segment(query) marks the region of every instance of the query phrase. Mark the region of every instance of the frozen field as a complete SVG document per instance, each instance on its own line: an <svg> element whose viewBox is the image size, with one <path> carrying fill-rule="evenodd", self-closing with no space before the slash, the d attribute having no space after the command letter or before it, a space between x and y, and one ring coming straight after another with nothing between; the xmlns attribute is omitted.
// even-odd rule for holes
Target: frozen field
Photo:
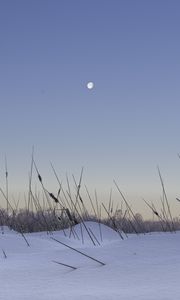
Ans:
<svg viewBox="0 0 180 300"><path fill-rule="evenodd" d="M51 234L43 233L34 233L25 235L30 245L29 248L21 235L4 227L4 234L0 229L0 300L88 300L92 299L111 300L180 300L180 233L157 233L142 235L130 235L122 240L116 232L109 228L103 225L101 226L102 234L102 243L100 235L99 224L91 222L86 222L87 228L91 230L101 244L94 246L83 230L83 235L84 243L82 243L80 225L75 226L75 231L69 238L70 230L66 230L66 237L62 231ZM104 266L56 242L52 237L104 263ZM78 269L73 269L56 263L57 262L67 264ZM76 234L76 239L72 236Z"/></svg>

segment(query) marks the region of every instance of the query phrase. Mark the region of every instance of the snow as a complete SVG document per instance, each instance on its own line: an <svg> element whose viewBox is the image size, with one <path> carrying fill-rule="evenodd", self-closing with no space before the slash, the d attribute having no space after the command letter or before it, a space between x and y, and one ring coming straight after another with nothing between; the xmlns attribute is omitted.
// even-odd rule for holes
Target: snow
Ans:
<svg viewBox="0 0 180 300"><path fill-rule="evenodd" d="M180 256L179 252L180 238L180 232L174 233L158 233L135 235L132 234L122 240L117 233L107 226L93 222L85 222L87 223L77 225L72 229L68 229L64 232L60 231L49 234L45 232L24 234L30 246L29 248L23 237L17 232L4 228L4 234L0 229L0 300L51 300L92 300L120 300L118 299L129 300L135 299L142 300L179 300L180 290ZM82 255L53 240L52 238L56 239L104 263L105 266ZM94 246L86 231L85 226L93 232L99 242ZM75 267L77 270L52 262L55 261ZM3 250L7 256L5 259Z"/></svg>

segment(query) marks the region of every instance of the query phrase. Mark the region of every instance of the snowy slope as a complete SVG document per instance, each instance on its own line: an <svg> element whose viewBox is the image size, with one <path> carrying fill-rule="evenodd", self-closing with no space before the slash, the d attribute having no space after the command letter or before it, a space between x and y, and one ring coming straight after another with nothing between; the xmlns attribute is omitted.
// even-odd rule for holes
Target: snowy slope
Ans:
<svg viewBox="0 0 180 300"><path fill-rule="evenodd" d="M85 222L86 228L90 228L94 235L101 245L94 246L83 224L75 226L73 234L71 229L67 229L64 234L62 231L49 234L45 233L34 233L25 235L31 247L28 247L22 236L18 233L9 231L7 228L2 235L0 230L0 300L67 300L82 300L97 299L106 300L117 299L130 300L134 299L141 300L180 300L180 233L156 233L144 235L131 235L123 240L111 229L101 224L101 234L99 224L92 222ZM104 266L56 242L52 237L106 264ZM76 270L58 264L52 261L59 262L73 266ZM2 249L6 252L7 258L5 258Z"/></svg>

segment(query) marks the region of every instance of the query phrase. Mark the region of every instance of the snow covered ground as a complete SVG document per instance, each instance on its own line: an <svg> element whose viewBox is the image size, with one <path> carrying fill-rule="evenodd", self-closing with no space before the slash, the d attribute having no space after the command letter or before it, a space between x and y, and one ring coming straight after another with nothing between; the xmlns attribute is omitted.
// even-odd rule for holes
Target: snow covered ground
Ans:
<svg viewBox="0 0 180 300"><path fill-rule="evenodd" d="M68 230L49 234L45 233L33 233L25 235L30 246L28 246L21 234L11 231L7 228L4 228L4 234L0 229L0 300L79 300L101 299L102 300L137 300L180 300L180 232L174 233L157 233L142 235L129 235L122 240L116 232L106 226L91 222L85 222L86 226L91 234L93 232L96 245L94 246L85 230L84 226L77 225L73 231ZM104 263L104 266L97 262L90 259L89 258L66 247L52 239L52 237ZM67 264L78 269L74 269L56 263L57 262ZM81 234L83 232L83 241Z"/></svg>

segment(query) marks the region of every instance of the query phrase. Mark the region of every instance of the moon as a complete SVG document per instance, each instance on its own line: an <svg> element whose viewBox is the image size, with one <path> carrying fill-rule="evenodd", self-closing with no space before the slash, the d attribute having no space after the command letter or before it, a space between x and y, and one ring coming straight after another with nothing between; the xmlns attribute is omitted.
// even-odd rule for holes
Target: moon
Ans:
<svg viewBox="0 0 180 300"><path fill-rule="evenodd" d="M94 88L94 83L92 82L88 82L87 84L87 88L91 90L92 89Z"/></svg>

